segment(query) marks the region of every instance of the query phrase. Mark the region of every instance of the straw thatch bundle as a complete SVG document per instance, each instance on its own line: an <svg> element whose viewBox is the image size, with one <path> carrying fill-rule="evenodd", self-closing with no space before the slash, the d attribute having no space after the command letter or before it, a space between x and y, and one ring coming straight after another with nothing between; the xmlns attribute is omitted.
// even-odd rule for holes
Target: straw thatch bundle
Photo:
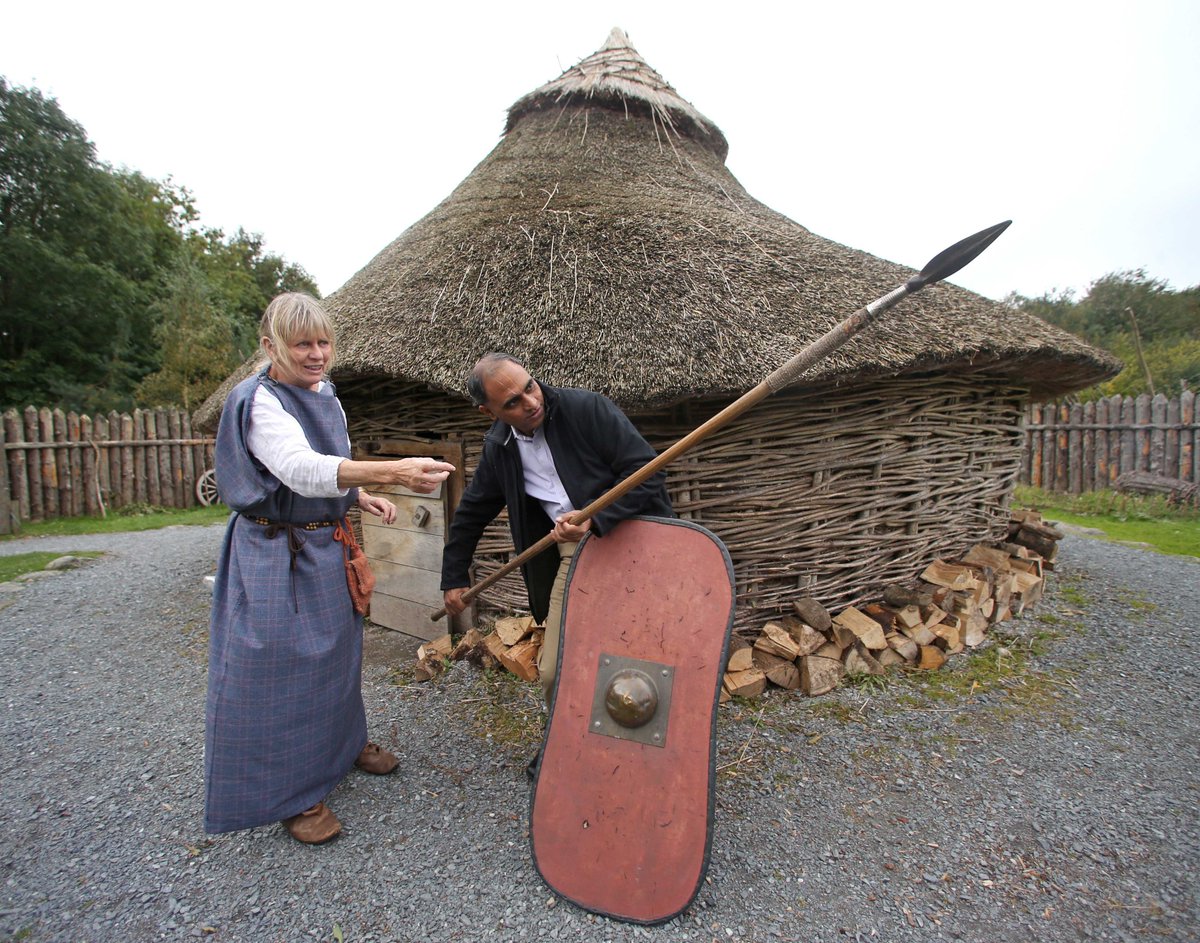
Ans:
<svg viewBox="0 0 1200 943"><path fill-rule="evenodd" d="M599 389L625 407L656 446L672 443L857 308L909 278L914 271L823 239L751 198L724 166L727 144L719 129L676 93L615 30L600 51L512 105L502 141L446 199L387 247L327 300L339 328L338 385L358 439L463 437L470 468L486 423L464 401L464 375L482 352L505 349L524 358L534 375L550 383ZM910 574L935 555L966 546L1002 528L1019 456L1020 398L1053 396L1094 383L1116 371L1113 359L1039 320L952 285L938 285L903 303L874 328L814 368L798 389L777 396L675 466L668 475L678 509L711 527L729 544L739 581L740 623L785 604L787 594L803 589L831 606L857 598L870 586ZM494 605L520 604L519 584L502 583L490 598ZM508 538L496 527L482 549L503 557ZM197 417L211 422L232 378Z"/></svg>

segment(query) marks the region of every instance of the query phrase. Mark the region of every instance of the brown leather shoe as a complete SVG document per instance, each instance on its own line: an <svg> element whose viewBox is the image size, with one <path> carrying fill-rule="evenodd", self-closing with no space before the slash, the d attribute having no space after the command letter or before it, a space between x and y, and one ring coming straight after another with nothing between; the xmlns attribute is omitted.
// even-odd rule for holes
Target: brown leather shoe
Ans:
<svg viewBox="0 0 1200 943"><path fill-rule="evenodd" d="M341 830L341 823L325 803L320 802L298 815L283 820L282 824L296 840L307 844L319 845L330 841L338 836Z"/></svg>
<svg viewBox="0 0 1200 943"><path fill-rule="evenodd" d="M376 775L387 775L397 768L399 761L395 755L372 742L368 742L355 761L355 765L366 772Z"/></svg>

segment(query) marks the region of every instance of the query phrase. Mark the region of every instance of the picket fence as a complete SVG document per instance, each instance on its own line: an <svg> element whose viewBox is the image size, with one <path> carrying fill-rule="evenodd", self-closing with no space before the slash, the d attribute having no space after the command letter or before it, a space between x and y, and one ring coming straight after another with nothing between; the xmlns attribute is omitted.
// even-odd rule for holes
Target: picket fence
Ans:
<svg viewBox="0 0 1200 943"><path fill-rule="evenodd" d="M1113 487L1122 473L1144 472L1193 484L1199 482L1200 441L1195 412L1195 393L1188 390L1168 399L1164 394L1129 397L1115 396L1086 403L1032 404L1027 409L1024 424L1024 451L1020 483L1056 492L1074 494Z"/></svg>
<svg viewBox="0 0 1200 943"><path fill-rule="evenodd" d="M4 456L0 466L0 534L14 531L23 522L35 522L61 517L102 514L112 509L141 504L175 508L198 506L197 481L212 466L213 438L192 435L189 413L179 409L135 410L132 415L114 413L93 417L44 408L27 407L21 414L12 409L4 413L0 438Z"/></svg>

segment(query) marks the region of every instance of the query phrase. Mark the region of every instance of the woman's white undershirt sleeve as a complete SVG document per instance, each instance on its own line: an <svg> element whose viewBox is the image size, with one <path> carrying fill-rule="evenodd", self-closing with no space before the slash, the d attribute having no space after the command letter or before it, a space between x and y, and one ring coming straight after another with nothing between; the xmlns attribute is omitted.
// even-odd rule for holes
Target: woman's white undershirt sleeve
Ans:
<svg viewBox="0 0 1200 943"><path fill-rule="evenodd" d="M345 459L339 456L321 454L312 449L298 421L284 410L276 396L260 384L256 392L252 406L247 443L252 454L287 487L304 497L327 497L344 496L348 490L337 486L338 467Z"/></svg>

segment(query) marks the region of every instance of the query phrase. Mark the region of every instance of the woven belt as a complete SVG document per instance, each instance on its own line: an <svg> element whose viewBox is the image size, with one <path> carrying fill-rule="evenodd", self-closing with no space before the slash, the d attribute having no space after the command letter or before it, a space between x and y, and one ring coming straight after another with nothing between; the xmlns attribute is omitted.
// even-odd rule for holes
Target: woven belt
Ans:
<svg viewBox="0 0 1200 943"><path fill-rule="evenodd" d="M327 527L334 527L338 525L339 521L317 521L300 524L298 523L278 522L265 518L253 516L241 515L248 520L265 527L275 525L282 527L289 527L312 531Z"/></svg>

